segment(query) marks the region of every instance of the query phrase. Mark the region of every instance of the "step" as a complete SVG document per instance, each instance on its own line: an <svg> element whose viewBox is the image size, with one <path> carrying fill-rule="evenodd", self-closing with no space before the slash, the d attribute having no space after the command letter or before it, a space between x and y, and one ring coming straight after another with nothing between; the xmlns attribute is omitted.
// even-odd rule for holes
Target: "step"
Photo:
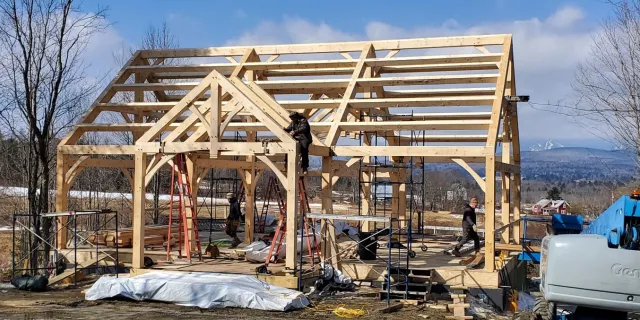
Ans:
<svg viewBox="0 0 640 320"><path fill-rule="evenodd" d="M389 292L385 291L380 291L380 293L385 294L389 293L394 294L398 294L402 295L406 294L408 295L425 296L430 294L430 292L411 291L393 290L392 290Z"/></svg>
<svg viewBox="0 0 640 320"><path fill-rule="evenodd" d="M406 286L404 285L411 287L429 287L432 285L429 283L421 283L403 282L397 282L395 283L391 283L392 286ZM386 286L387 282L383 282L383 286Z"/></svg>

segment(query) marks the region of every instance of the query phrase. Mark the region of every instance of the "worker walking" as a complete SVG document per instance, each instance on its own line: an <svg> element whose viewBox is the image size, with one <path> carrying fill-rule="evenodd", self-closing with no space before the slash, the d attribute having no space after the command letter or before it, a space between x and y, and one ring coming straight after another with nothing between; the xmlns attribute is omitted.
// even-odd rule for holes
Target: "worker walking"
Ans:
<svg viewBox="0 0 640 320"><path fill-rule="evenodd" d="M240 205L234 193L227 193L226 197L227 197L230 205L229 212L226 223L225 233L229 236L233 238L230 248L234 248L238 246L242 242L237 236L237 229L240 223L241 213Z"/></svg>
<svg viewBox="0 0 640 320"><path fill-rule="evenodd" d="M476 197L472 197L469 203L465 205L463 213L462 221L463 237L458 244L457 244L452 252L456 256L461 256L460 249L465 244L470 240L474 240L474 246L476 254L480 252L480 240L477 231L476 216L475 209L478 204L478 200Z"/></svg>
<svg viewBox="0 0 640 320"><path fill-rule="evenodd" d="M311 131L309 123L305 117L300 113L296 112L292 112L289 116L291 122L288 127L284 128L285 131L292 135L297 142L300 146L301 158L301 166L303 174L307 174L309 163L309 147L312 142L312 138Z"/></svg>

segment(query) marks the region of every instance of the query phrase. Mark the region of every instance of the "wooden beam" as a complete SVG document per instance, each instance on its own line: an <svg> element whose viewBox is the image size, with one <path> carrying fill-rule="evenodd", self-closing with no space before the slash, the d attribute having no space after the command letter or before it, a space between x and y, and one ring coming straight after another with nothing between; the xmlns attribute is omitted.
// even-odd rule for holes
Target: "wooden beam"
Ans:
<svg viewBox="0 0 640 320"><path fill-rule="evenodd" d="M508 35L503 46L503 57L500 62L499 68L500 74L496 81L496 86L495 99L493 103L491 120L492 120L491 128L489 130L489 138L486 146L495 148L501 120L502 109L505 102L504 96L507 77L508 69L512 48L511 36Z"/></svg>
<svg viewBox="0 0 640 320"><path fill-rule="evenodd" d="M365 70L365 59L373 55L375 56L373 44L367 42L364 46L360 55L360 59L357 64L351 78L348 83L340 105L333 115L332 120L334 123L331 127L325 141L325 145L330 146L335 145L339 134L338 130L339 128L338 123L344 121L346 117L349 101L355 97L356 93L355 89L358 81L364 74Z"/></svg>
<svg viewBox="0 0 640 320"><path fill-rule="evenodd" d="M287 183L287 178L280 170L273 161L266 156L258 155L257 158L261 161L275 174L278 179L283 185Z"/></svg>
<svg viewBox="0 0 640 320"><path fill-rule="evenodd" d="M468 63L452 63L430 64L423 65L419 64L412 65L376 66L377 73L411 73L434 72L452 72L467 71L496 70L498 67L495 62L472 62ZM353 73L354 66L341 66L345 63L333 63L322 61L327 67L319 67L315 65L311 68L289 69L268 69L271 66L265 66L267 69L259 68L263 76L268 77L318 76L339 75L347 75ZM155 78L161 80L196 79L200 79L205 77L209 71L214 69L225 75L231 74L231 65L226 64L221 66L213 65L209 68L205 68L198 66L177 66L168 72L159 72L153 73ZM180 70L193 70L195 69L211 69L208 71L177 71ZM294 67L304 67L301 64ZM353 60L353 65L355 65L356 60Z"/></svg>
<svg viewBox="0 0 640 320"><path fill-rule="evenodd" d="M482 191L485 192L486 188L486 186L485 182L476 171L472 168L462 159L457 158L453 158L452 160L463 168L472 176L479 186Z"/></svg>
<svg viewBox="0 0 640 320"><path fill-rule="evenodd" d="M495 95L496 89L495 87L490 87L486 88L458 88L436 89L427 89L393 90L385 90L384 94L386 98L411 98L442 97L446 96L455 97L472 96Z"/></svg>
<svg viewBox="0 0 640 320"><path fill-rule="evenodd" d="M487 130L491 124L491 120L422 120L418 121L392 121L370 122L334 122L332 128L335 126L346 131L386 131L409 130Z"/></svg>
<svg viewBox="0 0 640 320"><path fill-rule="evenodd" d="M224 47L197 49L146 50L140 52L141 58L157 58L161 57L168 58L201 57L207 57L237 55L241 55L249 48L255 50L258 55L283 54L322 53L339 52L346 52L359 51L366 43L371 43L379 50L417 49L426 48L451 47L457 47L483 45L483 46L502 45L508 35L484 35L481 36L443 37L437 38L425 38L394 40L386 40L369 42L346 42L299 44L275 45Z"/></svg>
<svg viewBox="0 0 640 320"><path fill-rule="evenodd" d="M131 145L59 145L58 150L64 154L108 154L112 155L121 154L136 154L134 153L140 149L138 147ZM155 150L157 153L159 150L159 146ZM150 153L154 151L149 150Z"/></svg>
<svg viewBox="0 0 640 320"><path fill-rule="evenodd" d="M285 133L279 125L263 111L264 106L260 107L261 103L258 101L254 101L250 99L245 95L246 89L242 89L232 83L222 75L216 71L213 71L214 77L218 80L219 84L245 107L249 111L255 116L257 120L261 122L275 135L279 137L281 141L293 143L295 142L291 136Z"/></svg>
<svg viewBox="0 0 640 320"><path fill-rule="evenodd" d="M451 147L429 146L414 146L410 148L403 146L336 146L331 148L336 156L383 156L387 155L402 156L431 157L455 157L459 158L470 157L479 157L486 156L490 150L485 147Z"/></svg>
<svg viewBox="0 0 640 320"><path fill-rule="evenodd" d="M298 91L288 91L291 92L312 92L314 88L323 90L334 89L343 89L352 88L347 92L357 93L363 90L357 90L357 87L388 86L428 85L463 84L488 83L496 83L498 76L497 74L478 74L476 75L451 75L429 76L410 76L356 79L354 85L350 86L351 81L348 79L324 79L302 80L279 80L257 81L255 82L265 90L287 90L298 89ZM162 85L168 88L167 90L177 90L181 88L191 88L195 86L195 83L179 83L175 84ZM147 84L142 87L147 90L153 90L155 85ZM361 64L365 66L361 59ZM354 98L351 95L350 99Z"/></svg>
<svg viewBox="0 0 640 320"><path fill-rule="evenodd" d="M501 162L507 160L503 157L502 161L496 161L496 165L495 163L497 173L498 172L516 173L520 174L520 167L517 165L509 163Z"/></svg>
<svg viewBox="0 0 640 320"><path fill-rule="evenodd" d="M154 139L172 123L177 118L184 113L185 110L200 96L209 89L211 79L212 81L214 75L212 74L205 80L204 80L191 89L191 91L160 119L156 122L155 126L146 132L140 137L139 141L146 142L151 141Z"/></svg>
<svg viewBox="0 0 640 320"><path fill-rule="evenodd" d="M482 96L451 97L403 98L387 98L381 99L377 98L363 99L350 99L347 103L351 108L358 109L383 108L400 107L430 107L453 106L492 106L494 99L494 95L486 95ZM338 108L343 100L341 99L324 99L320 100L287 100L278 102L284 109L313 109Z"/></svg>
<svg viewBox="0 0 640 320"><path fill-rule="evenodd" d="M536 246L528 245L523 247L522 245L518 244L509 244L502 243L498 244L495 244L495 250L516 251L537 252L541 252L541 248L540 246Z"/></svg>

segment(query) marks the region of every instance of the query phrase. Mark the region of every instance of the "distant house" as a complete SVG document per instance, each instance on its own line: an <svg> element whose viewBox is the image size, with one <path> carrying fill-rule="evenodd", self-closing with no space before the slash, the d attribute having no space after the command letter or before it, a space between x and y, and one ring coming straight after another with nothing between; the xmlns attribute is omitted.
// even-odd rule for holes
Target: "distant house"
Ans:
<svg viewBox="0 0 640 320"><path fill-rule="evenodd" d="M532 207L533 214L544 215L551 215L557 213L564 214L568 214L568 210L570 206L569 203L564 200L556 200L542 199Z"/></svg>

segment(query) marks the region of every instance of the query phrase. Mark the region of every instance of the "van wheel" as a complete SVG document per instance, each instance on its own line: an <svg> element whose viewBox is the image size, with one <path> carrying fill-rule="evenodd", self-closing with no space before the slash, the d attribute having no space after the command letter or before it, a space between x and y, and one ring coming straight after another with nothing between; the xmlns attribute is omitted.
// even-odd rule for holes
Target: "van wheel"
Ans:
<svg viewBox="0 0 640 320"><path fill-rule="evenodd" d="M535 315L536 315L536 320L553 320L552 309L552 304L545 300L543 296L540 296L536 298L533 310Z"/></svg>

